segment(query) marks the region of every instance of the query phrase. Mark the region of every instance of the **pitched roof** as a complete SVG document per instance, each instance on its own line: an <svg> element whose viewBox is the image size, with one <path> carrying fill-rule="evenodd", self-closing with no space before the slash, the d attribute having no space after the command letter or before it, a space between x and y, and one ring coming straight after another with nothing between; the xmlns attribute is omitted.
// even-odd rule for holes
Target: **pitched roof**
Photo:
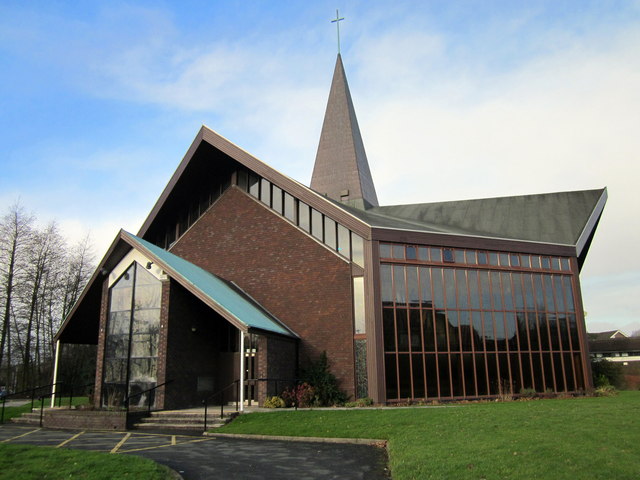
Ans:
<svg viewBox="0 0 640 480"><path fill-rule="evenodd" d="M593 190L578 191L444 202L374 207L364 211L352 208L343 207L373 227L494 238L576 246L578 257L584 252L604 207L607 196L606 188Z"/></svg>
<svg viewBox="0 0 640 480"><path fill-rule="evenodd" d="M335 67L310 186L315 191L332 199L363 209L378 205L378 200L356 116L340 53L338 54Z"/></svg>
<svg viewBox="0 0 640 480"><path fill-rule="evenodd" d="M219 277L145 240L122 230L123 238L130 241L133 247L141 251L158 265L172 278L215 310L232 323L242 330L258 329L292 337L298 337L280 321L261 306L246 293L234 284L225 281Z"/></svg>
<svg viewBox="0 0 640 480"><path fill-rule="evenodd" d="M629 337L619 330L612 330L610 331L598 332L588 333L588 337L590 341L601 340L605 340L619 338L624 338Z"/></svg>
<svg viewBox="0 0 640 480"><path fill-rule="evenodd" d="M189 170L196 162L199 169L208 168L212 170L219 168L226 161L236 162L278 186L284 190L337 221L343 223L349 223L350 228L363 237L368 238L368 227L365 222L343 209L341 204L334 203L327 197L318 193L299 182L283 174L242 149L232 142L203 124L185 155L138 232L138 236L149 240L148 234L156 223L161 222L163 210L170 209L172 204L184 204L178 190L190 190L186 188L179 188L186 177L203 177L205 172L199 171L193 176Z"/></svg>
<svg viewBox="0 0 640 480"><path fill-rule="evenodd" d="M165 273L239 329L245 331L258 330L296 338L296 334L277 318L266 310L235 284L230 283L175 255L145 240L125 231L121 230L97 268L78 300L62 324L55 338L68 343L93 343L97 341L98 334L100 303L102 292L102 279L105 272L110 271L133 247L162 269Z"/></svg>
<svg viewBox="0 0 640 480"><path fill-rule="evenodd" d="M620 338L612 338L597 340L589 340L589 349L591 353L618 352L640 352L640 337L624 337Z"/></svg>

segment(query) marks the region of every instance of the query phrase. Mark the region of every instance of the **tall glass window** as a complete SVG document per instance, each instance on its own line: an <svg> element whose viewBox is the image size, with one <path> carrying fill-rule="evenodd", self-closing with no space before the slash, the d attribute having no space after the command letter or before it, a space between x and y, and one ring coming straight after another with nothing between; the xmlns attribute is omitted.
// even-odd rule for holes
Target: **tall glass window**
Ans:
<svg viewBox="0 0 640 480"><path fill-rule="evenodd" d="M102 406L123 406L125 397L137 394L154 387L157 382L157 362L162 286L161 282L137 263L133 263L114 285L110 288L109 315L107 325L102 396ZM154 394L145 393L131 398L130 406L144 407L155 403Z"/></svg>
<svg viewBox="0 0 640 480"><path fill-rule="evenodd" d="M353 289L354 311L355 334L362 334L366 333L365 326L365 320L364 277L353 277Z"/></svg>
<svg viewBox="0 0 640 480"><path fill-rule="evenodd" d="M380 245L386 255L380 269L386 386L388 401L427 398L453 398L494 396L504 393L519 394L523 388L539 391L574 392L584 389L584 374L581 367L581 353L571 272L563 269L567 263L541 260L535 256L489 252L450 250L453 263L466 265L447 266L447 249L429 249L430 255L413 255L414 246L395 245L391 248ZM406 251L406 260L393 254L395 250ZM554 272L540 271L549 268Z"/></svg>

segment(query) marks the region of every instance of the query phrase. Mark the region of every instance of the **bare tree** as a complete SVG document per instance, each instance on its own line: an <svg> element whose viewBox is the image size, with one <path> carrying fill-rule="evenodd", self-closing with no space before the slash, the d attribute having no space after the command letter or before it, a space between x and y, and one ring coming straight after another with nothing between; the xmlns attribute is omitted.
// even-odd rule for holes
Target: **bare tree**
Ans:
<svg viewBox="0 0 640 480"><path fill-rule="evenodd" d="M88 236L70 248L59 232L55 222L39 229L35 224L35 217L26 214L17 202L0 221L0 383L14 389L26 389L49 382L54 352L53 338L61 323L79 297L93 270L93 252Z"/></svg>
<svg viewBox="0 0 640 480"><path fill-rule="evenodd" d="M16 282L24 267L24 263L21 257L22 252L32 233L34 217L26 213L20 204L16 201L9 209L7 213L0 221L0 275L2 282L2 286L4 305L2 317L0 337L0 372L2 372L3 359L7 360L6 376L5 383L11 383L11 338L10 334L11 316L13 311L14 291Z"/></svg>
<svg viewBox="0 0 640 480"><path fill-rule="evenodd" d="M633 331L631 335L631 337L640 337L640 329Z"/></svg>
<svg viewBox="0 0 640 480"><path fill-rule="evenodd" d="M88 281L94 268L95 257L90 240L90 236L88 233L84 238L77 243L70 251L67 258L67 267L64 278L64 288L62 310L62 320L68 315L71 309L80 296L82 289Z"/></svg>
<svg viewBox="0 0 640 480"><path fill-rule="evenodd" d="M56 223L51 223L45 229L34 233L29 251L29 266L27 270L23 301L26 323L24 334L24 344L22 368L22 388L27 388L39 380L39 372L41 364L40 353L41 344L42 308L47 298L51 301L55 301L55 296L51 296L47 289L49 277L57 275L57 271L64 256L64 244Z"/></svg>

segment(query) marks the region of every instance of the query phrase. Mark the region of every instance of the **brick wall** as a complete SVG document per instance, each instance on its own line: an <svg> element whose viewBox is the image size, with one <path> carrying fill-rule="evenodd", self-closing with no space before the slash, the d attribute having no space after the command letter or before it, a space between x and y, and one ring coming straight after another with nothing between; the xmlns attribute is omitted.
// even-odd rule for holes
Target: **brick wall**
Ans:
<svg viewBox="0 0 640 480"><path fill-rule="evenodd" d="M126 417L125 412L108 411L56 410L54 409L45 411L43 419L43 425L47 428L61 428L95 430L126 430Z"/></svg>
<svg viewBox="0 0 640 480"><path fill-rule="evenodd" d="M169 318L170 294L170 281L165 279L162 283L162 288L159 336L158 343L157 374L156 372L157 385L160 385L169 380L166 375L167 345L167 337ZM155 408L160 409L164 409L165 395L166 387L160 387L156 390L155 397Z"/></svg>
<svg viewBox="0 0 640 480"><path fill-rule="evenodd" d="M258 346L258 359L257 378L263 378L285 380L296 378L296 342L282 337L264 335L259 337ZM294 383L269 381L271 382L260 382L258 385L258 403L262 405L267 396L280 395L284 389L292 385Z"/></svg>
<svg viewBox="0 0 640 480"><path fill-rule="evenodd" d="M102 383L104 363L105 346L106 330L108 310L108 302L109 298L108 291L108 277L105 277L103 281L102 296L100 310L99 332L96 359L96 370L94 394L93 402L95 407L99 408L101 404Z"/></svg>
<svg viewBox="0 0 640 480"><path fill-rule="evenodd" d="M351 277L349 264L248 195L236 188L230 188L183 236L172 248L172 252L221 277L236 283L298 334L301 338L299 359L302 364L309 359L316 360L323 351L327 352L331 370L339 380L340 386L350 395L354 395L354 370Z"/></svg>
<svg viewBox="0 0 640 480"><path fill-rule="evenodd" d="M173 381L164 388L164 408L170 409L200 406L203 398L219 390L233 380L233 361L237 355L230 352L220 352L220 333L226 321L174 281L171 281L169 300L165 379ZM198 392L198 377L207 377L213 380L212 388Z"/></svg>

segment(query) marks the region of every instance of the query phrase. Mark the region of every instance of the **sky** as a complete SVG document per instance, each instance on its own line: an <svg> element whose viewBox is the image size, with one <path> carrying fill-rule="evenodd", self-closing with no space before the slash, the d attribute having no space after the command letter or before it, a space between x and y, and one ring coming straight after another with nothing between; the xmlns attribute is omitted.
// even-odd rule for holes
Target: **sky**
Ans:
<svg viewBox="0 0 640 480"><path fill-rule="evenodd" d="M203 123L289 177L309 184L337 51L336 8L340 9L341 52L380 203L385 205L607 188L609 198L580 278L588 331L620 329L628 334L640 328L640 254L640 204L637 185L640 177L640 1L350 1L94 1L0 1L0 214L18 201L43 222L56 221L70 242L90 234L100 259L120 228L136 233Z"/></svg>

